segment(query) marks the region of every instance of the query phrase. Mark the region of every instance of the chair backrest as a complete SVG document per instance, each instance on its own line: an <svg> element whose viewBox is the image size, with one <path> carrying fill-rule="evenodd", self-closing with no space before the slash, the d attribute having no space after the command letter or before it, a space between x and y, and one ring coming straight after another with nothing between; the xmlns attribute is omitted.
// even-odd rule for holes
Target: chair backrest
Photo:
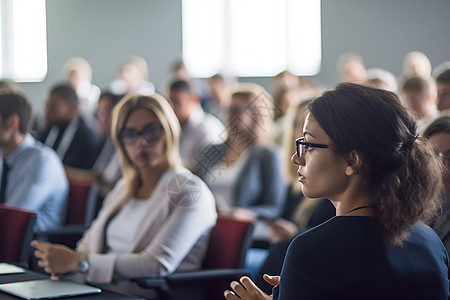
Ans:
<svg viewBox="0 0 450 300"><path fill-rule="evenodd" d="M33 234L33 229L36 219L36 212L23 209L2 204L0 204L0 262L28 263L28 255L31 248L30 244Z"/></svg>
<svg viewBox="0 0 450 300"><path fill-rule="evenodd" d="M245 255L251 243L251 235L254 227L253 222L240 220L229 216L219 215L216 225L211 231L209 245L203 264L203 269L227 269L242 268L244 264Z"/></svg>
<svg viewBox="0 0 450 300"><path fill-rule="evenodd" d="M69 185L69 189L67 213L65 224L68 225L81 225L88 226L95 216L97 206L98 192L98 185L94 179L90 178L85 179L79 178L75 178L68 176Z"/></svg>

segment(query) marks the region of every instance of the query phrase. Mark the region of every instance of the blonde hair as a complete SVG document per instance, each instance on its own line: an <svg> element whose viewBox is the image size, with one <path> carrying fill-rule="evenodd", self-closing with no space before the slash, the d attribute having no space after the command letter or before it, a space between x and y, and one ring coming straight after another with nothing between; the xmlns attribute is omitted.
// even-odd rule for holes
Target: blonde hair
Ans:
<svg viewBox="0 0 450 300"><path fill-rule="evenodd" d="M288 122L287 123L288 127L285 132L283 138L284 164L285 162L285 177L288 183L292 184L293 188L300 190L301 186L298 182L297 168L298 169L297 165L293 164L291 160L292 154L296 151L295 146L295 140L304 134L301 132L294 132L297 126L298 116L302 109L304 113L303 123L305 122L306 116L308 112L308 105L314 98L309 98L299 102L293 107L289 110L287 117Z"/></svg>
<svg viewBox="0 0 450 300"><path fill-rule="evenodd" d="M87 60L81 57L73 57L66 62L63 69L66 77L69 77L70 73L74 71L78 72L79 73L81 77L90 82L92 81L92 70L91 66Z"/></svg>
<svg viewBox="0 0 450 300"><path fill-rule="evenodd" d="M232 91L231 98L236 97L241 97L247 101L248 107L254 110L253 114L254 118L254 128L253 128L257 141L267 141L271 140L273 119L274 111L273 98L262 86L252 83L241 83Z"/></svg>
<svg viewBox="0 0 450 300"><path fill-rule="evenodd" d="M165 151L168 164L172 167L180 167L183 165L180 157L179 150L180 125L176 116L167 100L162 96L158 94L153 94L152 96L136 95L127 97L123 99L114 107L112 115L112 121L111 136L119 152L121 160L122 176L125 183L125 196L119 204L117 208L122 206L134 195L135 191L138 186L140 181L137 168L131 160L120 138L121 133L130 114L137 109L145 108L153 112L161 123L164 132L165 140Z"/></svg>

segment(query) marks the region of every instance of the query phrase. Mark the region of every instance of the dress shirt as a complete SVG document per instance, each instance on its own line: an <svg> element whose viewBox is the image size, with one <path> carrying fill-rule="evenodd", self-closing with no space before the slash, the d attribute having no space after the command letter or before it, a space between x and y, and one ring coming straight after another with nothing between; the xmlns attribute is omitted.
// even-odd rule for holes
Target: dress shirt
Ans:
<svg viewBox="0 0 450 300"><path fill-rule="evenodd" d="M182 126L182 130L180 138L180 155L185 165L192 169L197 167L199 157L204 150L209 146L222 143L226 140L227 136L226 131L224 126L217 118L210 114L204 112L200 105L198 103L192 111L188 121Z"/></svg>
<svg viewBox="0 0 450 300"><path fill-rule="evenodd" d="M29 134L27 134L20 146L16 149L7 157L2 157L9 166L8 180L6 190L6 199L5 204L36 211L37 213L37 221L34 229L40 231L52 229L63 223L65 215L66 203L68 191L68 183L62 163L56 153L50 148L37 141Z"/></svg>

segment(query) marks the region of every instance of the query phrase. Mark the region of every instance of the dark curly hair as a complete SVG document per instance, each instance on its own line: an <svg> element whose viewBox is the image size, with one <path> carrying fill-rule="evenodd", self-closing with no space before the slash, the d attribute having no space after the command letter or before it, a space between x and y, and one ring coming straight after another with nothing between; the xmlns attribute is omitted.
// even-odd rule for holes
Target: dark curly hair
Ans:
<svg viewBox="0 0 450 300"><path fill-rule="evenodd" d="M369 193L369 202L372 207L383 237L387 243L399 246L408 235L409 228L419 220L426 222L434 216L438 207L442 188L442 166L431 145L426 139L416 137L417 126L414 118L394 93L384 90L353 84L345 83L337 86L336 90L328 91L308 105L311 113L334 143L336 147L336 153L346 158L352 151L356 151L362 157L363 165L359 172L366 182Z"/></svg>

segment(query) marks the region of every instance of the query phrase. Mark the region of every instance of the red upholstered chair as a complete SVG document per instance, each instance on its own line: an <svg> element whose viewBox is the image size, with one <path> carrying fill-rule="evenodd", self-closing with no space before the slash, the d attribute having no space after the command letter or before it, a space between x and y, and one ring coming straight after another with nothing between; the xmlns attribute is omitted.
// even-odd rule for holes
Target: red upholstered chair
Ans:
<svg viewBox="0 0 450 300"><path fill-rule="evenodd" d="M31 250L30 243L32 239L33 229L36 219L36 212L1 204L0 205L0 262L5 262L27 264L28 260L28 256Z"/></svg>
<svg viewBox="0 0 450 300"><path fill-rule="evenodd" d="M95 179L91 177L73 176L67 173L69 185L69 191L65 224L56 229L42 232L36 232L35 239L66 245L71 248L75 248L77 242L82 236L87 227L89 227L92 221L96 216L98 208L98 185Z"/></svg>
<svg viewBox="0 0 450 300"><path fill-rule="evenodd" d="M98 186L95 180L91 178L83 179L68 176L69 186L68 206L68 210L65 225L81 225L85 228L89 226L93 219L95 218L96 212L98 192Z"/></svg>
<svg viewBox="0 0 450 300"><path fill-rule="evenodd" d="M226 216L219 216L216 225L212 230L210 236L210 240L206 255L204 259L202 269L198 271L184 272L176 272L164 278L149 279L138 279L137 282L141 287L152 288L158 290L164 299L206 299L210 300L219 299L223 299L223 291L228 288L230 282L248 274L248 271L244 267L245 254L251 244L251 235L254 227L253 222L238 220L232 217Z"/></svg>

